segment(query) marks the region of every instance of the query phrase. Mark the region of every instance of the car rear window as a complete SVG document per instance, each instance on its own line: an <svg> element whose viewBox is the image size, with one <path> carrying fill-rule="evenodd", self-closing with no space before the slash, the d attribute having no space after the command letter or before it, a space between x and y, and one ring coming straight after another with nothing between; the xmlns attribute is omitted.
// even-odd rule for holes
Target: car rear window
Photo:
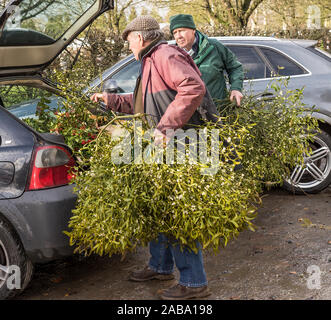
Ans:
<svg viewBox="0 0 331 320"><path fill-rule="evenodd" d="M256 51L253 46L246 46L228 45L227 47L234 53L243 66L245 77L245 79L254 79L269 78L271 75L271 71Z"/></svg>
<svg viewBox="0 0 331 320"><path fill-rule="evenodd" d="M3 33L0 29L0 45L5 46L30 45L45 45L53 43L95 3L95 0L73 1L68 0L58 1L23 0L7 8L10 15L3 28ZM5 6L0 2L0 13ZM1 1L5 3L6 1Z"/></svg>
<svg viewBox="0 0 331 320"><path fill-rule="evenodd" d="M272 49L268 48L261 47L258 49L260 49L267 59L268 59L276 74L275 75L285 76L298 75L306 73L307 72L296 63L289 58L282 54Z"/></svg>

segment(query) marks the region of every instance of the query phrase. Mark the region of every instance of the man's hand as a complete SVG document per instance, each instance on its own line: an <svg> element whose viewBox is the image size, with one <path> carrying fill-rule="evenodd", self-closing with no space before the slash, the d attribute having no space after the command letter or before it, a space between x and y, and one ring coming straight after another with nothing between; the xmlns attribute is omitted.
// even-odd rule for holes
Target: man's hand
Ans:
<svg viewBox="0 0 331 320"><path fill-rule="evenodd" d="M154 140L155 146L157 146L165 148L170 139L170 138L163 134L160 130L156 129L154 131Z"/></svg>
<svg viewBox="0 0 331 320"><path fill-rule="evenodd" d="M230 96L230 101L233 101L234 98L237 104L237 106L240 106L241 100L243 97L242 93L240 91L236 90L232 90Z"/></svg>
<svg viewBox="0 0 331 320"><path fill-rule="evenodd" d="M94 94L89 98L94 102L98 102L99 100L103 100L104 102L103 95L102 93L96 93Z"/></svg>

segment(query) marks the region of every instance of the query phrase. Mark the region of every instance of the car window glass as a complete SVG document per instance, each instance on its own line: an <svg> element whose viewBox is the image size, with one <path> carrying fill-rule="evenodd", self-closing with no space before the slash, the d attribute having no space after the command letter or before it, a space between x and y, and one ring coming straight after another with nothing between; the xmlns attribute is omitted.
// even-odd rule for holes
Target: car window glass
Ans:
<svg viewBox="0 0 331 320"><path fill-rule="evenodd" d="M28 86L8 85L4 86L0 86L0 95L3 101L3 106L16 116L20 118L30 117L34 117L38 106L41 102L45 102L52 109L56 109L58 106L58 97L54 96L49 92L45 90Z"/></svg>
<svg viewBox="0 0 331 320"><path fill-rule="evenodd" d="M238 60L242 63L245 75L245 79L256 79L267 78L271 76L271 73L269 68L258 54L254 48L250 46L242 46L228 45L227 47L235 54Z"/></svg>
<svg viewBox="0 0 331 320"><path fill-rule="evenodd" d="M293 61L284 55L271 49L267 48L263 48L261 47L260 49L266 57L270 62L273 68L275 73L276 73L275 76L279 75L284 76L297 75L305 73L305 71Z"/></svg>
<svg viewBox="0 0 331 320"><path fill-rule="evenodd" d="M11 15L6 22L0 38L0 45L17 45L50 44L57 40L82 14L95 3L95 0L74 1L70 0L63 0L59 1L49 0L42 1L38 0L24 0L17 6L13 6L9 7ZM3 8L0 3L0 12Z"/></svg>
<svg viewBox="0 0 331 320"><path fill-rule="evenodd" d="M117 88L116 92L119 93L129 93L133 92L136 84L136 79L138 78L140 71L140 62L135 60L131 60L133 61L131 62L122 68L120 70L105 81L104 80L102 91L106 91L108 82L109 84L111 79L112 86Z"/></svg>

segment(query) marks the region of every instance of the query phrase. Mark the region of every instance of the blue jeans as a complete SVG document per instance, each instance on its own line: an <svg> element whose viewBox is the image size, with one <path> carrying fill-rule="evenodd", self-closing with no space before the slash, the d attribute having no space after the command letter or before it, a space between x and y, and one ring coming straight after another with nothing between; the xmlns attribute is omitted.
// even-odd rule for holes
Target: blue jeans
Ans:
<svg viewBox="0 0 331 320"><path fill-rule="evenodd" d="M199 246L199 250L197 254L187 247L185 247L182 251L179 244L175 242L170 242L168 238L163 234L159 234L158 239L149 243L151 257L149 263L149 268L158 273L168 274L172 273L174 269L174 260L180 274L179 284L189 287L199 287L207 285L207 281L203 263L202 253L200 243Z"/></svg>

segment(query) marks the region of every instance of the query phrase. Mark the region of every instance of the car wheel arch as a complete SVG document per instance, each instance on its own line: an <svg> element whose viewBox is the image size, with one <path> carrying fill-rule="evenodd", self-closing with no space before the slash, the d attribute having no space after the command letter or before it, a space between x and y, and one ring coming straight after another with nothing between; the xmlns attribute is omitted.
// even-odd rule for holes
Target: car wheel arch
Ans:
<svg viewBox="0 0 331 320"><path fill-rule="evenodd" d="M23 247L24 247L23 240L21 237L20 232L19 233L16 227L15 229L15 223L13 223L12 219L9 219L7 215L3 214L1 210L0 213L0 220L3 220L10 229L11 232L15 234L15 235L20 241Z"/></svg>
<svg viewBox="0 0 331 320"><path fill-rule="evenodd" d="M2 276L0 280L0 300L11 298L21 293L28 285L31 279L32 279L34 267L32 262L27 255L22 242L17 232L10 221L0 212L0 261ZM10 288L6 282L9 278L13 265L17 273L17 266L21 277L15 280L15 285L19 284L19 287ZM20 281L16 284L16 280Z"/></svg>
<svg viewBox="0 0 331 320"><path fill-rule="evenodd" d="M22 216L18 218L16 214L11 214L5 213L5 211L0 209L0 219L1 219L10 227L10 231L18 238L25 251L26 249L25 242L29 239L25 236L28 234L30 239L31 236L32 238L31 232L29 232L28 228L23 229L23 225L27 226L27 224L23 218Z"/></svg>
<svg viewBox="0 0 331 320"><path fill-rule="evenodd" d="M325 131L327 133L331 136L331 123L326 122L324 121L320 121L322 120L318 119L318 124L321 131Z"/></svg>

